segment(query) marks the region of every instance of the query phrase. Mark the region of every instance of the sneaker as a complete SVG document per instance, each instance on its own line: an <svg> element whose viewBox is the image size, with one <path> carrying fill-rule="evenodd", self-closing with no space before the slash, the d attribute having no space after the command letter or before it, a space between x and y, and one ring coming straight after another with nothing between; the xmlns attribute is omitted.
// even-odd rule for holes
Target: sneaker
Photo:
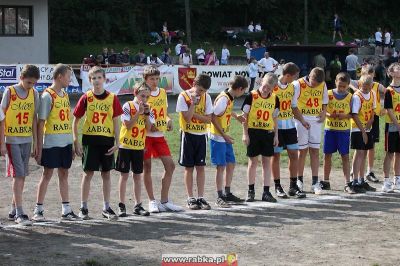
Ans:
<svg viewBox="0 0 400 266"><path fill-rule="evenodd" d="M151 214L142 207L142 203L140 203L134 206L134 208L133 213L137 215L145 216L149 216Z"/></svg>
<svg viewBox="0 0 400 266"><path fill-rule="evenodd" d="M319 182L315 183L315 184L311 186L311 190L314 194L319 195L323 194L323 190L322 189L321 184L322 183Z"/></svg>
<svg viewBox="0 0 400 266"><path fill-rule="evenodd" d="M371 186L370 186L368 182L365 181L360 184L362 187L363 188L367 191L375 192L376 190L376 188L375 188Z"/></svg>
<svg viewBox="0 0 400 266"><path fill-rule="evenodd" d="M393 190L398 190L399 192L400 188L400 177L395 177L393 186Z"/></svg>
<svg viewBox="0 0 400 266"><path fill-rule="evenodd" d="M344 192L348 193L349 194L355 194L356 192L351 182L349 183L347 183L344 188Z"/></svg>
<svg viewBox="0 0 400 266"><path fill-rule="evenodd" d="M288 192L289 196L295 197L298 198L306 198L306 194L297 187L297 184L296 187L291 187Z"/></svg>
<svg viewBox="0 0 400 266"><path fill-rule="evenodd" d="M263 192L261 200L267 202L276 203L277 201L268 190L267 192Z"/></svg>
<svg viewBox="0 0 400 266"><path fill-rule="evenodd" d="M108 219L109 220L117 220L118 218L118 217L113 210L109 207L107 210L103 210L102 213L102 215L103 217Z"/></svg>
<svg viewBox="0 0 400 266"><path fill-rule="evenodd" d="M158 204L156 200L153 200L149 201L149 208L148 208L150 213L159 213L160 211L158 207Z"/></svg>
<svg viewBox="0 0 400 266"><path fill-rule="evenodd" d="M281 185L277 186L276 185L275 190L276 196L280 198L288 198L287 194L286 194Z"/></svg>
<svg viewBox="0 0 400 266"><path fill-rule="evenodd" d="M200 208L199 204L197 200L198 199L193 198L189 198L187 201L187 208L191 209L192 210L199 210Z"/></svg>
<svg viewBox="0 0 400 266"><path fill-rule="evenodd" d="M321 186L322 190L331 190L330 182L328 181L319 181Z"/></svg>
<svg viewBox="0 0 400 266"><path fill-rule="evenodd" d="M88 209L84 208L80 208L80 211L78 215L81 219L85 220L89 220L90 218L88 214Z"/></svg>
<svg viewBox="0 0 400 266"><path fill-rule="evenodd" d="M27 226L28 226L32 225L32 221L30 220L29 219L27 215L23 214L21 215L19 215L15 220L16 223L20 225Z"/></svg>
<svg viewBox="0 0 400 266"><path fill-rule="evenodd" d="M44 222L46 220L43 214L43 211L38 211L36 209L32 218L33 221L38 222Z"/></svg>
<svg viewBox="0 0 400 266"><path fill-rule="evenodd" d="M64 214L61 216L61 220L74 221L78 221L83 220L77 215L73 213L75 212L71 211L70 213Z"/></svg>
<svg viewBox="0 0 400 266"><path fill-rule="evenodd" d="M226 198L221 197L218 197L215 203L216 206L220 208L229 208L231 207L225 199Z"/></svg>
<svg viewBox="0 0 400 266"><path fill-rule="evenodd" d="M357 193L366 193L366 191L358 182L357 184L353 186L354 191Z"/></svg>
<svg viewBox="0 0 400 266"><path fill-rule="evenodd" d="M165 211L174 212L180 212L185 210L181 207L177 205L176 205L171 201L167 201L167 202L160 204L167 210Z"/></svg>
<svg viewBox="0 0 400 266"><path fill-rule="evenodd" d="M382 186L381 191L386 193L390 193L394 192L394 186L392 182L390 181L384 181L384 182Z"/></svg>
<svg viewBox="0 0 400 266"><path fill-rule="evenodd" d="M242 202L246 201L245 200L238 197L231 193L227 193L229 194L225 194L224 199L225 197L225 201L238 203Z"/></svg>
<svg viewBox="0 0 400 266"><path fill-rule="evenodd" d="M298 180L297 179L296 184L297 186L300 191L303 192L304 190L304 185L302 181Z"/></svg>
<svg viewBox="0 0 400 266"><path fill-rule="evenodd" d="M198 198L197 201L200 208L200 209L205 210L210 210L211 208L211 207L207 201L203 198Z"/></svg>
<svg viewBox="0 0 400 266"><path fill-rule="evenodd" d="M379 180L375 175L373 172L370 172L366 177L366 178L368 181L376 183L380 181Z"/></svg>
<svg viewBox="0 0 400 266"><path fill-rule="evenodd" d="M157 201L157 207L160 213L161 212L167 212L168 211L163 204L159 201Z"/></svg>
<svg viewBox="0 0 400 266"><path fill-rule="evenodd" d="M126 209L126 205L125 204L120 202L118 205L118 216L121 217L127 217Z"/></svg>
<svg viewBox="0 0 400 266"><path fill-rule="evenodd" d="M9 213L8 216L8 220L11 221L15 221L16 217L16 216L15 212L13 215L13 213Z"/></svg>
<svg viewBox="0 0 400 266"><path fill-rule="evenodd" d="M254 202L255 198L255 191L253 190L248 190L246 201L247 202Z"/></svg>

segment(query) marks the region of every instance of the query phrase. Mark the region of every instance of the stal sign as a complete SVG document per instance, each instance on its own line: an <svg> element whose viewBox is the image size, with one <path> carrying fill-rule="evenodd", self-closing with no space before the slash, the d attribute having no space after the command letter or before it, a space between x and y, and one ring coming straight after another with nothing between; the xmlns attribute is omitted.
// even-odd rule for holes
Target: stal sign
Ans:
<svg viewBox="0 0 400 266"><path fill-rule="evenodd" d="M11 80L15 80L16 78L16 66L0 66L0 80L7 81Z"/></svg>

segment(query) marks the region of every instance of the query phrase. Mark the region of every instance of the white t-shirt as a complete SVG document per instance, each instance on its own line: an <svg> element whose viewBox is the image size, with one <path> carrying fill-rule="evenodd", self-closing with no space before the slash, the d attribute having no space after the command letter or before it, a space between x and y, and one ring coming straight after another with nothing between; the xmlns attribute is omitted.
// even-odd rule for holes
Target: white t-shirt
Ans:
<svg viewBox="0 0 400 266"><path fill-rule="evenodd" d="M178 96L176 108L176 112L181 112L190 110L187 104L183 95L181 94ZM213 107L211 98L209 94L207 92L206 97L206 102L205 115L209 115L213 113ZM201 134L197 133L190 133L192 134L199 135L204 135L208 133Z"/></svg>
<svg viewBox="0 0 400 266"><path fill-rule="evenodd" d="M152 137L163 137L164 135L164 133L160 131L153 132L149 130L147 133L147 136ZM151 91L151 96L155 96L154 97L159 95L160 91L160 90L158 87L155 91ZM168 109L168 101L166 101L166 105Z"/></svg>
<svg viewBox="0 0 400 266"><path fill-rule="evenodd" d="M248 27L249 32L254 32L254 26L250 24Z"/></svg>
<svg viewBox="0 0 400 266"><path fill-rule="evenodd" d="M256 24L255 29L255 31L261 31L262 29L260 24Z"/></svg>
<svg viewBox="0 0 400 266"><path fill-rule="evenodd" d="M168 32L167 27L168 26L163 26L163 32Z"/></svg>
<svg viewBox="0 0 400 266"><path fill-rule="evenodd" d="M249 60L251 56L251 48L246 48L246 58Z"/></svg>
<svg viewBox="0 0 400 266"><path fill-rule="evenodd" d="M298 80L294 81L293 82L294 90L294 94L291 105L293 109L293 107L297 107L298 99L298 98L300 94L300 84ZM325 82L323 93L322 102L323 105L327 105L329 100L328 96L328 92L327 87ZM317 121L320 119L316 116L311 116L303 115L303 116L305 120L313 121ZM307 84L310 85L306 78L304 79Z"/></svg>
<svg viewBox="0 0 400 266"><path fill-rule="evenodd" d="M228 105L228 98L226 97L220 97L216 103L215 101L213 114L218 116L223 114L225 111ZM219 142L225 142L225 139L221 136L210 133L209 135L210 139L212 139Z"/></svg>
<svg viewBox="0 0 400 266"><path fill-rule="evenodd" d="M178 43L175 47L175 49L176 55L180 55L181 52L181 48L182 44Z"/></svg>
<svg viewBox="0 0 400 266"><path fill-rule="evenodd" d="M267 58L263 57L258 63L264 67L263 71L264 70L266 72L270 72L274 70L274 65L277 65L278 63L275 59L271 57Z"/></svg>
<svg viewBox="0 0 400 266"><path fill-rule="evenodd" d="M359 112L361 108L361 101L360 97L357 94L353 94L352 99L352 108L351 106L352 112L353 114L358 113L360 113ZM360 91L365 100L370 100L370 96L372 95L373 99L373 109L377 108L376 107L376 99L374 91L370 91L373 93L371 94L369 93L365 94ZM352 132L356 132L360 131L360 129L356 128L352 128L351 130ZM369 129L365 131L368 132L371 130Z"/></svg>
<svg viewBox="0 0 400 266"><path fill-rule="evenodd" d="M147 57L147 64L149 65L158 64L156 65L161 65L165 64L157 57L154 61L152 58L152 57L148 56L150 57Z"/></svg>
<svg viewBox="0 0 400 266"><path fill-rule="evenodd" d="M5 115L1 107L0 110L0 121L3 121L5 119Z"/></svg>
<svg viewBox="0 0 400 266"><path fill-rule="evenodd" d="M385 35L385 44L388 44L386 45L390 44L391 38L391 34L388 32L386 32Z"/></svg>
<svg viewBox="0 0 400 266"><path fill-rule="evenodd" d="M375 33L375 40L379 42L382 42L382 33L378 31Z"/></svg>
<svg viewBox="0 0 400 266"><path fill-rule="evenodd" d="M180 55L180 57L182 60L182 64L186 65L192 63L190 62L191 60L191 55L186 55L188 54L184 53Z"/></svg>
<svg viewBox="0 0 400 266"><path fill-rule="evenodd" d="M221 56L221 60L227 60L230 55L230 53L228 49L227 48L223 48L222 51Z"/></svg>
<svg viewBox="0 0 400 266"><path fill-rule="evenodd" d="M200 48L198 49L197 49L195 53L196 53L197 57L197 59L205 59L205 50L201 48Z"/></svg>

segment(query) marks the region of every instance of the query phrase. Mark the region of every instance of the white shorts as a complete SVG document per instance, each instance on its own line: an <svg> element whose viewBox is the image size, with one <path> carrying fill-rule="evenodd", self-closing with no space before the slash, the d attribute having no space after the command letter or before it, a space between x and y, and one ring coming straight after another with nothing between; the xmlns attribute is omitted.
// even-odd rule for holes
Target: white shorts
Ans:
<svg viewBox="0 0 400 266"><path fill-rule="evenodd" d="M310 128L306 129L298 120L295 120L295 124L297 131L298 141L298 145L300 150L302 149L311 148L320 149L321 137L321 127L323 123L318 122L314 120L309 120L305 120L310 124Z"/></svg>

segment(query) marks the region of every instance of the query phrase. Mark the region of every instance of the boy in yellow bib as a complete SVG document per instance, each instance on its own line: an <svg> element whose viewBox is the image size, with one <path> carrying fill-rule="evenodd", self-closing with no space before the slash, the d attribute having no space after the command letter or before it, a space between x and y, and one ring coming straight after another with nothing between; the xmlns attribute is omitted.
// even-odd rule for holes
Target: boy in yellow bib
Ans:
<svg viewBox="0 0 400 266"><path fill-rule="evenodd" d="M147 103L150 96L150 88L144 83L137 85L134 89L134 100L126 102L123 106L124 113L121 117L122 124L120 132L120 143L116 165L116 170L121 173L119 183L119 198L120 200L118 213L119 217L127 217L125 201L126 186L130 171L133 171L133 177L134 185L133 187L135 202L133 213L137 215L148 216L149 212L142 207L141 194L141 187L143 168L143 163L145 144L146 133L154 122L154 118L151 116L150 107Z"/></svg>
<svg viewBox="0 0 400 266"><path fill-rule="evenodd" d="M247 171L248 183L248 191L246 201L252 203L255 199L255 182L258 162L258 158L261 154L262 161L263 191L261 199L267 202L276 202L276 200L269 191L271 180L271 158L274 154L274 147L278 146L278 131L277 118L279 114L279 98L272 92L278 81L277 75L268 72L263 78L261 86L256 90L251 91L243 102L242 110L244 113L243 115L246 120L243 124L243 134L242 141L247 147L248 167Z"/></svg>
<svg viewBox="0 0 400 266"><path fill-rule="evenodd" d="M385 179L382 188L382 192L394 192L394 190L400 191L400 63L392 63L388 69L388 74L392 79L391 83L386 90L384 100L384 107L387 111L386 115L385 138L385 147L386 155L384 161L384 173ZM393 165L394 179L393 184L390 180L390 170ZM394 165L393 163L394 158Z"/></svg>
<svg viewBox="0 0 400 266"><path fill-rule="evenodd" d="M350 146L351 110L351 104L352 94L348 91L350 80L349 74L342 72L337 75L335 80L336 88L328 91L328 96L329 100L327 108L327 116L325 124L324 139L324 145L323 149L324 153L324 181L323 189L330 189L330 185L329 178L331 170L332 155L338 151L341 156L342 160L343 173L345 178L345 184L344 191L350 194L354 194L355 192L350 179L349 144Z"/></svg>
<svg viewBox="0 0 400 266"><path fill-rule="evenodd" d="M75 151L77 155L82 157L82 164L84 172L81 185L81 206L79 215L83 220L90 219L89 215L87 202L89 197L90 183L95 171L100 171L103 183L103 207L102 216L110 220L116 220L117 216L110 206L110 195L111 185L110 172L114 167L114 153L119 147L119 117L123 112L119 101L116 95L104 89L105 77L105 71L100 67L95 66L89 70L89 79L93 87L84 94L79 100L74 110L73 131L73 135ZM83 148L81 145L78 136L78 127L80 119L86 114L83 127L82 142Z"/></svg>
<svg viewBox="0 0 400 266"><path fill-rule="evenodd" d="M179 122L181 133L181 138L179 164L185 168L184 173L185 184L188 197L187 202L187 208L194 210L203 209L207 210L212 208L204 198L205 173L207 137L208 125L211 121L211 116L213 109L211 97L207 92L211 84L211 77L205 74L200 74L195 78L192 88L179 94L177 102L176 111L179 112ZM195 168L197 175L197 188L198 196L196 199L193 194L193 174Z"/></svg>
<svg viewBox="0 0 400 266"><path fill-rule="evenodd" d="M9 220L14 220L17 224L28 225L32 223L24 212L22 206L22 197L25 181L25 177L29 174L28 165L32 149L32 156L36 158L37 154L37 116L40 100L38 92L33 88L35 84L40 77L40 72L39 68L33 65L25 65L21 71L19 83L13 86L7 87L4 93L1 104L5 114L5 141L7 149L6 166L7 176L13 177L13 197L11 210L9 214Z"/></svg>
<svg viewBox="0 0 400 266"><path fill-rule="evenodd" d="M74 214L69 203L68 172L74 158L72 130L72 115L70 109L70 103L68 95L63 89L69 86L72 70L70 66L59 64L53 68L53 84L42 93L38 117L39 118L38 127L38 151L37 162L44 167L41 179L38 185L36 206L34 212L33 220L39 222L45 220L43 213L44 209L43 205L48 185L52 177L54 169L58 169L59 185L59 189L62 202L62 209L61 220L81 220L78 216Z"/></svg>
<svg viewBox="0 0 400 266"><path fill-rule="evenodd" d="M210 129L210 139L211 163L216 166L216 179L217 195L216 206L224 208L225 207L230 207L229 202L241 202L245 201L237 197L230 191L235 165L235 157L233 149L233 139L230 135L230 126L233 117L241 123L243 121L242 117L237 115L233 110L234 102L235 98L242 96L248 87L248 83L245 77L236 75L230 83L230 87L218 95L214 102L214 108L212 118L212 123ZM224 171L225 173L225 195L222 191L224 180Z"/></svg>

